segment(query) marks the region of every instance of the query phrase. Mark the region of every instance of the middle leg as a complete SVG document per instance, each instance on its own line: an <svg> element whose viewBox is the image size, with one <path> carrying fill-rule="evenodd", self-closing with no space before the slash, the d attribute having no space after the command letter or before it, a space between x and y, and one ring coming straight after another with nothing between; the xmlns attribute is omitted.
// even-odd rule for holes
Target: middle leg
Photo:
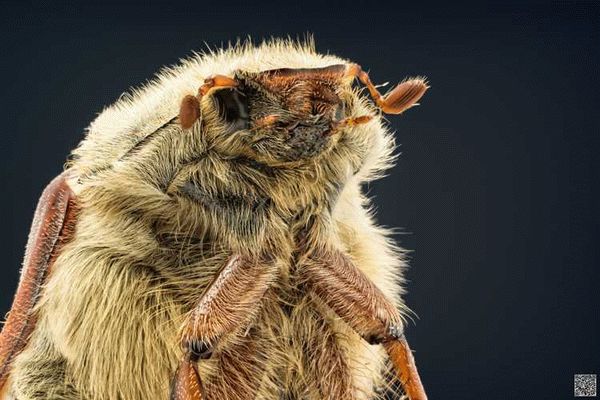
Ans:
<svg viewBox="0 0 600 400"><path fill-rule="evenodd" d="M402 317L398 310L372 282L357 268L345 254L334 250L329 251L317 250L305 256L300 271L302 277L307 286L348 324L371 344L382 344L389 356L398 374L404 389L410 400L427 400L426 396L410 349L403 333Z"/></svg>
<svg viewBox="0 0 600 400"><path fill-rule="evenodd" d="M211 399L244 400L254 400L263 374L268 349L259 332L251 328L244 336L236 337L235 342L215 355L218 360L218 365L216 373L206 386L206 398Z"/></svg>
<svg viewBox="0 0 600 400"><path fill-rule="evenodd" d="M276 275L276 269L272 262L262 262L250 259L240 255L232 255L222 270L203 295L198 304L189 315L184 332L182 343L185 353L173 380L171 387L171 400L197 400L206 399L203 386L197 370L197 360L210 358L216 345L232 335L239 334L240 330L248 326L259 308L262 298ZM225 367L230 368L230 361L224 353L222 360ZM244 357L252 357L251 352Z"/></svg>

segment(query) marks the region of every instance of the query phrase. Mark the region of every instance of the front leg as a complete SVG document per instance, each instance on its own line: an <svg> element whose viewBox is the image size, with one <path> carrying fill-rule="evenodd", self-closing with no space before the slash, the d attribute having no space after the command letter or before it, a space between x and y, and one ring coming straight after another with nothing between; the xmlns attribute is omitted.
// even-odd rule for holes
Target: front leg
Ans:
<svg viewBox="0 0 600 400"><path fill-rule="evenodd" d="M185 354L176 373L171 386L171 400L196 400L205 399L202 383L197 370L196 364L198 360L210 358L215 345L229 335L234 334L243 328L248 326L259 307L262 298L276 274L276 270L272 263L267 262L263 263L240 255L232 255L228 260L225 266L203 295L196 307L192 311L187 321L182 342Z"/></svg>
<svg viewBox="0 0 600 400"><path fill-rule="evenodd" d="M410 400L426 400L427 396L421 383L411 351L403 334L402 319L397 309L373 283L355 266L347 256L338 251L326 251L321 249L310 252L303 260L299 272L303 280L313 292L338 314L349 325L371 344L382 344L388 353L392 362L398 373L404 389Z"/></svg>

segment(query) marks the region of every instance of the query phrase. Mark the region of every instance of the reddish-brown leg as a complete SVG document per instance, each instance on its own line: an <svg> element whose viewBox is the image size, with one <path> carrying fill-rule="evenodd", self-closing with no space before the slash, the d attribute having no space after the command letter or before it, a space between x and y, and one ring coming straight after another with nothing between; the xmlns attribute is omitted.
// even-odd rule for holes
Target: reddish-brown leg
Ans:
<svg viewBox="0 0 600 400"><path fill-rule="evenodd" d="M258 333L251 330L245 336L237 338L234 344L228 347L218 354L218 368L215 375L206 386L206 395L208 399L215 400L221 399L234 400L254 400L259 387L264 369L265 359L267 352L264 341L260 338Z"/></svg>
<svg viewBox="0 0 600 400"><path fill-rule="evenodd" d="M397 309L373 283L355 266L347 256L337 251L317 251L307 257L299 268L299 272L307 286L343 319L369 342L373 344L382 344L388 353L397 371L404 389L410 400L426 400L427 398L415 365L414 358L403 334L401 316Z"/></svg>
<svg viewBox="0 0 600 400"><path fill-rule="evenodd" d="M250 323L260 304L262 298L275 276L275 270L272 265L249 259L239 255L233 255L228 260L225 266L204 294L198 304L191 313L187 322L182 342L185 354L176 373L171 386L171 400L195 400L206 399L196 365L198 360L210 358L215 345L229 335L235 334Z"/></svg>
<svg viewBox="0 0 600 400"><path fill-rule="evenodd" d="M307 350L312 350L306 357L308 378L318 391L319 395L318 399L333 399L356 400L358 396L353 384L351 367L349 366L346 352L336 335L332 333L331 329L325 320L319 320L311 327L314 329L315 335L307 339Z"/></svg>

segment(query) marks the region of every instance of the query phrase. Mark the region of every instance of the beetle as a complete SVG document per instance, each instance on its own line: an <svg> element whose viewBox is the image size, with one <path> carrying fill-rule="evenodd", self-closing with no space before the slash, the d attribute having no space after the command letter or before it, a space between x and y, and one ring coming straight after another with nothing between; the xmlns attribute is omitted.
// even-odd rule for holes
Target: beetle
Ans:
<svg viewBox="0 0 600 400"><path fill-rule="evenodd" d="M0 388L8 399L160 399L185 400L214 399L375 399L391 384L385 378L387 366L402 384L402 390L412 400L427 399L403 330L408 309L401 298L402 253L386 231L376 225L361 185L379 177L393 162L394 141L381 114L400 114L415 105L429 87L423 77L405 80L383 96L360 65L335 56L317 54L313 43L273 40L257 45L246 43L191 58L165 71L144 87L122 97L93 120L84 139L73 152L64 171L46 189L40 198L28 242L19 287L0 340ZM370 99L354 82L366 86Z"/></svg>

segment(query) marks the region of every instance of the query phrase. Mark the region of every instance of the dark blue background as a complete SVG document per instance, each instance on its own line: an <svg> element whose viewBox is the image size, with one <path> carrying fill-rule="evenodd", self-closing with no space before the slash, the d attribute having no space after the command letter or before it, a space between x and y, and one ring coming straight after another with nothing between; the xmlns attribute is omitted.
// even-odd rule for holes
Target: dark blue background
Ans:
<svg viewBox="0 0 600 400"><path fill-rule="evenodd" d="M250 35L254 38L314 33L318 49L353 59L369 69L375 82L397 81L408 75L427 75L432 87L418 108L390 120L396 132L402 155L391 175L368 188L378 208L378 220L386 226L403 227L397 238L412 252L407 301L420 317L407 331L431 399L567 399L573 397L573 373L600 373L599 223L598 194L600 137L599 122L600 7L593 1L530 2L526 1L459 5L452 2L341 2L310 4L304 1L258 2L197 2L189 3L110 3L82 6L80 2L1 3L0 144L2 203L0 313L8 310L17 283L19 266L35 204L44 185L59 172L69 150L81 140L84 129L100 110L128 88L144 82L163 65L172 63L196 50Z"/></svg>

